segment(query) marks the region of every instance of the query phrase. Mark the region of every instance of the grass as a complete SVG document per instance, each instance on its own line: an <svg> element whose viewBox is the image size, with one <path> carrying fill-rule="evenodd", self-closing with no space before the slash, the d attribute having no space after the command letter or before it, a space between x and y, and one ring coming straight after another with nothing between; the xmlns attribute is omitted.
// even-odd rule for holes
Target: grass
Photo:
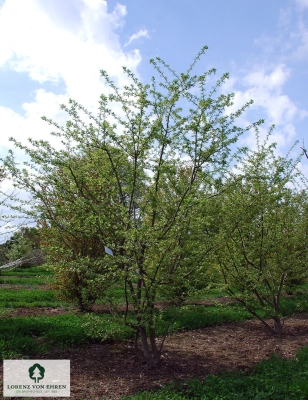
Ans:
<svg viewBox="0 0 308 400"><path fill-rule="evenodd" d="M37 277L21 277L17 276L1 277L0 275L0 286L1 284L12 285L23 285L26 287L30 286L45 285L48 281L48 284L51 280L46 277L47 278Z"/></svg>
<svg viewBox="0 0 308 400"><path fill-rule="evenodd" d="M117 305L120 305L125 303L125 293L123 289L122 288L114 287L116 288L108 289L104 292L104 297L100 299L98 299L96 303L99 304L106 302L106 299L111 298L113 303Z"/></svg>
<svg viewBox="0 0 308 400"><path fill-rule="evenodd" d="M4 358L12 358L21 357L26 358L30 356L47 350L52 347L77 346L94 340L88 337L85 330L82 326L82 315L66 314L65 315L25 317L15 317L2 319L0 326L0 355Z"/></svg>
<svg viewBox="0 0 308 400"><path fill-rule="evenodd" d="M40 276L44 277L49 276L53 276L53 274L51 271L47 270L42 266L38 266L38 267L26 267L11 269L4 269L1 271L1 275L0 277L7 276L30 277L33 276Z"/></svg>
<svg viewBox="0 0 308 400"><path fill-rule="evenodd" d="M219 375L210 375L204 380L193 379L184 383L174 383L167 386L156 392L144 392L129 397L125 397L126 400L175 400L197 399L204 400L279 400L284 399L293 400L304 400L308 398L308 348L303 348L297 353L297 357L291 360L287 360L274 355L271 359L260 362L250 374L246 374L243 372L230 372Z"/></svg>
<svg viewBox="0 0 308 400"><path fill-rule="evenodd" d="M5 359L18 358L29 358L47 351L55 347L77 347L84 344L118 339L122 340L132 337L133 331L125 326L117 319L108 314L98 314L92 313L84 315L68 313L64 315L49 316L9 317L10 310L20 307L56 307L63 306L63 302L57 300L51 290L41 290L35 287L52 280L52 274L40 267L35 268L23 268L2 273L0 277L0 284L22 285L26 289L16 290L5 288L0 289L0 357ZM308 399L308 349L303 349L294 360L285 360L275 356L270 360L261 362L250 375L239 372L231 372L216 376L212 375L203 380L191 380L185 383L174 383L154 393L144 392L128 398L133 400L168 399L184 400L189 399L219 400L274 399ZM217 304L209 306L197 305L187 305L180 307L172 307L156 314L155 328L157 335L163 334L169 325L169 333L185 330L191 330L231 322L244 321L252 317L240 304ZM308 311L308 304L306 299L307 285L296 291L293 297L281 298L281 311L284 316L289 316L295 313ZM124 302L124 294L122 288L114 288L108 293L118 305ZM217 290L201 296L197 295L192 300L196 300L222 296ZM103 302L102 298L98 303Z"/></svg>
<svg viewBox="0 0 308 400"><path fill-rule="evenodd" d="M44 345L51 343L61 346L66 345L76 345L94 341L105 341L117 339L123 340L132 336L132 331L126 327L118 320L107 314L100 315L93 313L86 315L74 315L70 314L54 316L20 317L8 318L10 311L18 307L58 307L63 306L63 302L55 298L53 291L49 290L41 290L34 287L29 290L25 289L15 290L4 288L0 290L0 314L1 320L0 337L7 337L2 343L1 354L16 354L23 355L34 354L42 351L41 345L42 341L36 340L39 338L43 339ZM180 307L173 307L157 313L155 324L155 329L158 336L164 334L167 327L171 333L183 330L191 330L231 322L244 321L252 317L241 305L237 304L216 304L211 306L195 305L187 305ZM34 268L23 268L9 272L8 278L2 275L0 279L9 282L17 282L24 285L41 283L48 278L52 278L49 272L40 267ZM308 305L304 294L299 291L296 296L282 299L281 308L284 315L289 316L298 311L308 311ZM108 295L112 296L117 305L122 303L124 298L122 289L116 287L109 291ZM206 298L222 295L217 291L207 293ZM9 336L5 336L5 332L9 332ZM13 271L16 275L12 275Z"/></svg>
<svg viewBox="0 0 308 400"><path fill-rule="evenodd" d="M13 286L10 288L0 288L0 317L1 315L1 308L36 307L59 307L64 303L56 299L54 293L50 290L42 290L37 288L38 285L44 285L48 282L52 281L53 277L52 273L42 267L32 267L30 268L17 268L13 270L3 270L0 277L0 284L11 285ZM23 286L22 290L17 286Z"/></svg>
<svg viewBox="0 0 308 400"><path fill-rule="evenodd" d="M132 337L133 333L131 329L125 326L117 319L108 314L99 314L91 313L86 315L80 314L69 314L53 316L15 317L8 318L4 314L0 326L0 355L4 357L12 353L16 356L28 356L37 354L50 346L76 346L87 343L115 340L123 340ZM158 335L162 335L176 316L176 321L169 326L169 333L218 325L223 323L243 321L251 318L249 313L245 311L241 305L237 304L209 306L185 306L181 308L171 308L157 314L155 328ZM44 345L42 349L41 339L43 339ZM290 304L288 310L293 303L286 299Z"/></svg>
<svg viewBox="0 0 308 400"><path fill-rule="evenodd" d="M125 326L117 319L108 314L96 314L92 313L87 315L79 314L69 314L53 316L18 317L2 318L0 326L0 355L4 358L9 356L14 357L34 355L45 350L51 346L76 346L87 343L115 340L116 339L123 340L132 337L133 333L131 329ZM156 321L156 330L157 334L163 334L168 324L177 313L179 318L171 327L170 331L174 332L182 330L199 328L229 321L243 320L249 318L236 304L229 307L224 306L224 309L218 309L214 307L191 306L187 306L182 310L172 309L158 314ZM42 348L42 339L43 339L44 346Z"/></svg>
<svg viewBox="0 0 308 400"><path fill-rule="evenodd" d="M29 307L58 307L64 304L55 298L53 291L49 290L32 289L32 290L23 289L15 290L5 288L0 290L0 308L6 308Z"/></svg>

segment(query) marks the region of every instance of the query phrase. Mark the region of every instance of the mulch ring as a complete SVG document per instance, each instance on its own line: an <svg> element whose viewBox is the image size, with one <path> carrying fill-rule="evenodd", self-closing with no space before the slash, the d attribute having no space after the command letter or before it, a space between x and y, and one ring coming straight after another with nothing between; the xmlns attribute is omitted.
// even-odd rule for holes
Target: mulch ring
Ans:
<svg viewBox="0 0 308 400"><path fill-rule="evenodd" d="M229 324L182 332L172 335L167 338L158 368L151 370L137 357L132 348L132 342L119 342L97 345L89 345L77 348L63 350L55 349L51 353L36 357L43 359L71 359L71 399L81 400L118 399L125 395L147 390L155 390L173 381L181 381L194 377L202 378L212 373L216 374L224 370L239 370L250 371L256 363L263 359L268 359L275 353L287 358L292 358L301 347L308 345L308 314L299 314L287 320L285 326L285 334L281 336L272 335L256 320Z"/></svg>

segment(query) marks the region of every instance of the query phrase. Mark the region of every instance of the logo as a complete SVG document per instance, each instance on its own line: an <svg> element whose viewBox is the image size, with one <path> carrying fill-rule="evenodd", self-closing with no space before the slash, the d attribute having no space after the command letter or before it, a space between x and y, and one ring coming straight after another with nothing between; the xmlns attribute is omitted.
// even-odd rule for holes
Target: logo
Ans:
<svg viewBox="0 0 308 400"><path fill-rule="evenodd" d="M44 378L45 371L45 368L41 366L42 365L36 363L31 367L29 369L29 377L34 380L35 383L40 383L38 382Z"/></svg>
<svg viewBox="0 0 308 400"><path fill-rule="evenodd" d="M70 397L70 360L40 360L3 360L3 397L11 397L15 398L21 397L32 398L39 397L39 398L50 397L54 398L61 397Z"/></svg>

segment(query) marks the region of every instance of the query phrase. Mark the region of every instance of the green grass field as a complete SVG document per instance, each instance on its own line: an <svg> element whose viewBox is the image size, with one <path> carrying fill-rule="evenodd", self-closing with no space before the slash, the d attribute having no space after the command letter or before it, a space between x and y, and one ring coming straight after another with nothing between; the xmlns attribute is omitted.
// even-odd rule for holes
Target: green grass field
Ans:
<svg viewBox="0 0 308 400"><path fill-rule="evenodd" d="M63 303L55 298L53 291L49 290L44 290L32 288L33 289L22 289L14 290L6 288L0 290L0 307L4 308L31 307L60 307Z"/></svg>
<svg viewBox="0 0 308 400"><path fill-rule="evenodd" d="M0 277L0 355L3 359L35 357L36 354L41 354L53 348L77 347L89 343L95 343L117 339L123 340L132 337L132 329L122 326L121 321L108 314L89 314L73 313L71 307L57 299L52 291L36 287L52 280L52 274L42 268L28 268L4 272ZM252 374L232 373L216 376L209 376L205 381L195 380L182 384L174 384L154 393L142 393L130 398L135 400L148 399L250 399L308 399L308 349L303 349L295 360L283 360L276 357L269 361L262 362ZM191 330L231 322L243 321L252 318L240 304L195 305L185 305L181 307L173 307L157 313L155 327L158 335L162 335L171 321L176 320L169 327L169 333L185 330ZM295 296L282 299L282 311L285 317L299 311L308 311L305 291L307 287L302 287ZM67 310L67 314L28 316L9 316L19 307L60 307ZM116 287L111 293L119 305L123 301L123 291ZM223 294L216 291L206 295L206 299ZM203 299L197 295L196 300Z"/></svg>
<svg viewBox="0 0 308 400"><path fill-rule="evenodd" d="M44 285L52 281L47 278L42 281L42 278L38 277L21 277L17 276L1 277L0 275L0 285L23 285L26 287L33 286Z"/></svg>
<svg viewBox="0 0 308 400"><path fill-rule="evenodd" d="M7 276L28 277L38 277L41 279L42 285L43 283L45 278L48 277L52 277L52 272L44 268L39 266L40 267L26 267L11 269L13 270L7 269L3 269L1 272L0 278L3 277Z"/></svg>

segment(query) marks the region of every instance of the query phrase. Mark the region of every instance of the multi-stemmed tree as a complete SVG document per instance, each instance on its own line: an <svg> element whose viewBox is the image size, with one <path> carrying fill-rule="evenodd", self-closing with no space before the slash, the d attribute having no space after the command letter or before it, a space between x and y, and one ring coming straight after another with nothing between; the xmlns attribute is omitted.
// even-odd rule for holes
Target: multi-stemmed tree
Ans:
<svg viewBox="0 0 308 400"><path fill-rule="evenodd" d="M216 243L213 260L214 263L219 264L224 280L226 289L231 296L241 302L251 314L260 320L268 328L275 333L281 334L283 329L281 318L281 300L283 293L289 290L294 280L302 281L307 278L308 245L307 247L308 233L307 194L297 186L300 181L300 174L296 167L298 161L293 161L286 158L275 156L274 150L275 144L268 145L267 141L262 145L257 141L257 151L248 150L238 165L240 170L235 174L230 173L228 178L224 181L225 191L214 201L215 213L212 220L218 229L212 240ZM266 318L271 318L274 322L273 327L267 322Z"/></svg>
<svg viewBox="0 0 308 400"><path fill-rule="evenodd" d="M33 197L31 214L53 232L51 241L53 260L62 263L61 269L73 262L75 271L83 270L83 263L91 271L91 262L103 279L111 275L124 288L126 303L124 322L135 330L137 348L140 337L143 356L149 366L156 366L162 346L158 346L155 337L155 300L159 291L168 286L176 297L185 295L185 287L201 270L203 255L196 251L191 229L200 217L197 206L209 181L227 161L231 146L245 130L234 125L236 118L248 107L248 103L234 113L228 111L234 95L219 94L221 84L229 77L225 73L210 90L206 86L207 80L216 70L211 70L199 76L191 74L193 68L205 51L204 47L186 73L178 74L160 59L151 60L160 80L153 76L151 84L143 84L125 67L124 71L131 80L131 85L119 89L105 72L100 73L112 92L109 96L101 95L98 116L93 115L75 101L71 100L69 106L61 106L68 113L69 119L64 127L46 118L47 122L54 125L63 143L63 149L55 150L49 142L30 140L30 146L25 146L14 140L15 145L26 152L29 159L26 170L18 168L11 153L6 160L6 165L17 186L30 192ZM120 313L111 297L110 304L115 313ZM104 253L105 246L110 249L109 254Z"/></svg>

